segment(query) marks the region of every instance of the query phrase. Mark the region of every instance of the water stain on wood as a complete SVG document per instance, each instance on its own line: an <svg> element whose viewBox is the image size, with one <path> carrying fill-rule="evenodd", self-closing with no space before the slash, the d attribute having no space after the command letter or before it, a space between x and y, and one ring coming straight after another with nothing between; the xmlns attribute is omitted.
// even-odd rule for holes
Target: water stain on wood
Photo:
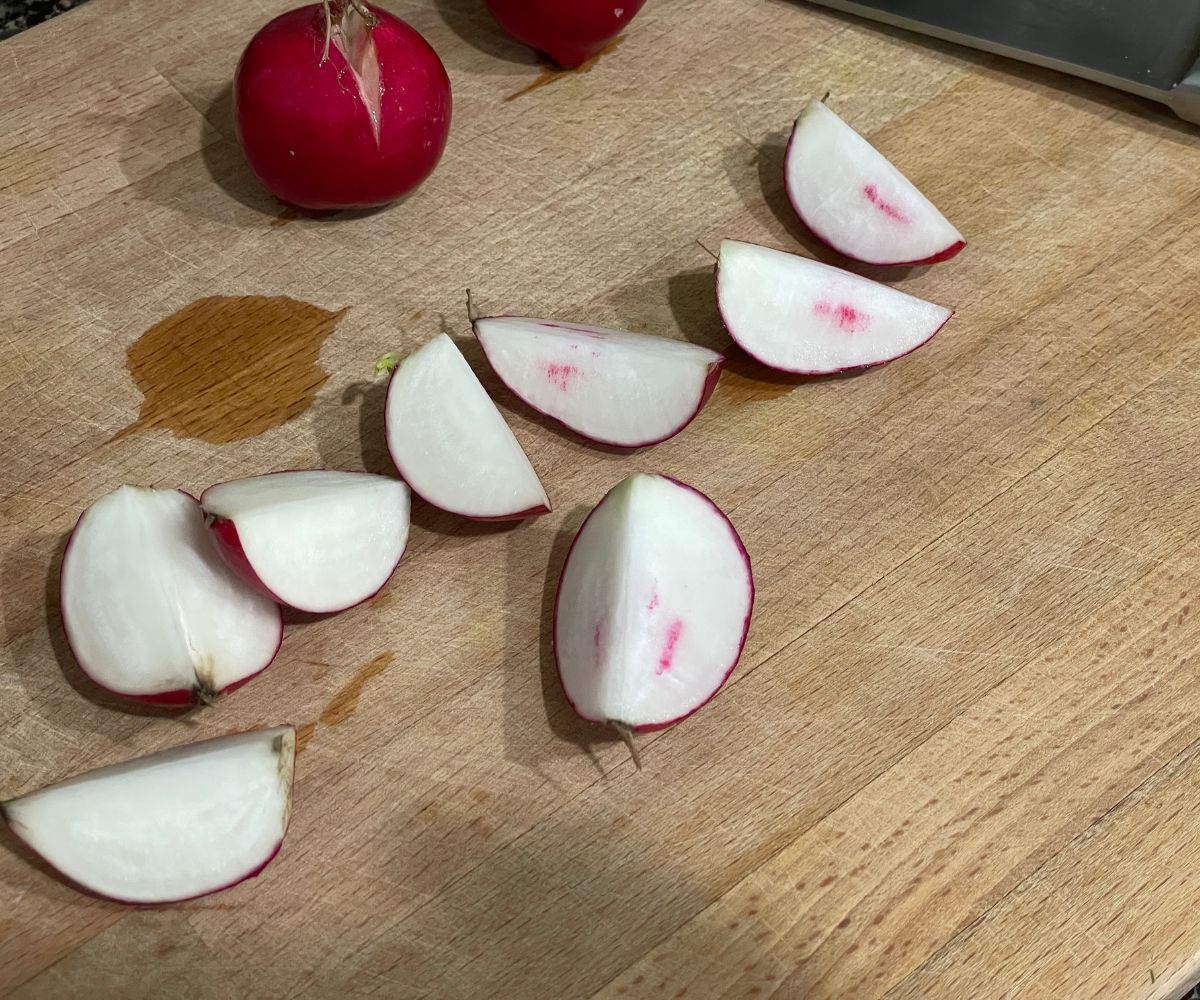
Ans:
<svg viewBox="0 0 1200 1000"><path fill-rule="evenodd" d="M504 98L504 102L509 102L549 85L567 76L585 74L591 71L602 57L616 51L625 39L623 35L617 37L606 47L577 66L569 68L563 68L552 65L544 66L537 77L529 84L520 90Z"/></svg>
<svg viewBox="0 0 1200 1000"><path fill-rule="evenodd" d="M295 738L295 753L298 754L304 750L315 732L317 725L315 721L300 724L296 727Z"/></svg>
<svg viewBox="0 0 1200 1000"><path fill-rule="evenodd" d="M301 213L298 208L291 206L286 206L270 223L271 228L281 228L285 226L290 222L301 217Z"/></svg>
<svg viewBox="0 0 1200 1000"><path fill-rule="evenodd" d="M336 726L347 720L357 709L359 700L367 682L385 671L394 659L395 653L385 652L362 665L351 679L340 688L321 713L319 721L323 726Z"/></svg>
<svg viewBox="0 0 1200 1000"><path fill-rule="evenodd" d="M256 436L306 411L327 376L319 366L320 347L335 329L347 310L332 311L286 297L219 296L199 299L151 327L127 351L127 368L144 398L136 421L114 435L114 440L141 429L164 428L179 436L221 444Z"/></svg>

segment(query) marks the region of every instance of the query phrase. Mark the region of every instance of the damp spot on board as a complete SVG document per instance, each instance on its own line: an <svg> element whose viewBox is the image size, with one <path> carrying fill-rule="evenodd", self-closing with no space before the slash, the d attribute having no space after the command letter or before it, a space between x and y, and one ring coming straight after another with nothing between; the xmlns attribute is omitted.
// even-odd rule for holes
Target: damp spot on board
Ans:
<svg viewBox="0 0 1200 1000"><path fill-rule="evenodd" d="M814 305L813 310L816 315L831 319L840 330L849 333L859 333L866 329L869 324L869 318L867 314L847 303L836 303L826 300L820 300Z"/></svg>
<svg viewBox="0 0 1200 1000"><path fill-rule="evenodd" d="M142 429L162 428L178 436L222 444L256 436L305 412L328 377L318 364L322 344L334 331L347 310L331 311L287 297L217 296L197 300L151 327L128 348L126 366L143 399L137 419L114 435L115 440Z"/></svg>
<svg viewBox="0 0 1200 1000"><path fill-rule="evenodd" d="M896 206L882 197L874 184L867 184L862 189L864 197L884 215L890 219L904 225L909 221L906 215Z"/></svg>
<svg viewBox="0 0 1200 1000"><path fill-rule="evenodd" d="M550 362L545 365L545 372L549 381L561 391L565 392L569 391L571 384L580 375L580 369L573 364Z"/></svg>
<svg viewBox="0 0 1200 1000"><path fill-rule="evenodd" d="M603 57L616 51L625 39L623 35L617 37L599 52L589 58L576 67L564 68L553 65L545 65L534 80L523 88L504 98L505 104L558 81L564 77L589 73Z"/></svg>
<svg viewBox="0 0 1200 1000"><path fill-rule="evenodd" d="M311 739L316 729L317 722L307 722L296 727L295 738L295 753L298 754L304 750Z"/></svg>
<svg viewBox="0 0 1200 1000"><path fill-rule="evenodd" d="M677 618L669 626L656 669L658 675L664 674L671 668L676 650L683 628L683 621Z"/></svg>
<svg viewBox="0 0 1200 1000"><path fill-rule="evenodd" d="M293 206L286 206L270 223L271 228L281 228L287 225L291 222L301 217L301 211L297 208Z"/></svg>
<svg viewBox="0 0 1200 1000"><path fill-rule="evenodd" d="M321 713L319 720L321 725L331 727L343 723L354 714L358 707L359 700L368 682L382 673L388 668L394 659L395 653L385 652L362 665L351 679L338 690Z"/></svg>

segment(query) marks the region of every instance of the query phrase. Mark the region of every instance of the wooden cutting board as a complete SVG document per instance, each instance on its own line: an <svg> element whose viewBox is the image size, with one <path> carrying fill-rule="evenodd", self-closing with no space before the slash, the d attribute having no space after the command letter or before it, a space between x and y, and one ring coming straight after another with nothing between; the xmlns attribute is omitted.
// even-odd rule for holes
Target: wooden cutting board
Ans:
<svg viewBox="0 0 1200 1000"><path fill-rule="evenodd" d="M391 2L442 54L454 83L455 124L442 167L414 197L384 212L329 219L296 218L257 187L232 140L229 82L243 44L281 3L95 0L0 46L0 691L0 797L14 796L77 771L198 738L290 720L302 728L293 822L281 855L260 878L216 897L162 909L129 909L81 895L31 863L7 834L0 852L0 984L11 996L514 998L587 997L1170 997L1199 974L1200 794L1200 559L1196 454L1200 436L1198 135L1159 110L1080 82L917 40L777 0L653 0L621 43L586 72L553 78L492 26L478 0ZM535 420L476 363L543 477L556 511L516 527L477 526L420 506L402 570L378 600L330 620L295 622L271 671L217 706L173 716L116 702L86 683L64 647L55 594L64 537L83 506L122 482L200 488L238 475L310 465L387 470L376 356L413 347L441 328L465 337L465 287L482 308L610 324L728 347L714 308L709 249L724 235L822 256L781 193L782 142L804 99L831 90L831 104L907 171L969 237L960 259L892 280L959 311L949 329L913 356L860 377L810 381L775 378L734 350L713 401L682 436L631 456L594 449ZM760 596L749 644L730 685L693 720L643 740L640 774L621 745L572 717L546 658L549 599L570 538L588 508L632 470L663 470L708 491L731 515L752 553Z"/></svg>

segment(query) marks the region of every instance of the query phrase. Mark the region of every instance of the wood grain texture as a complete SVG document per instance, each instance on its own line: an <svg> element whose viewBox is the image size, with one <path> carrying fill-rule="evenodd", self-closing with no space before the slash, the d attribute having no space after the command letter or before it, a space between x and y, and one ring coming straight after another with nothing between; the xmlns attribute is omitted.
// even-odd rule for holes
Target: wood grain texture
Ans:
<svg viewBox="0 0 1200 1000"><path fill-rule="evenodd" d="M1158 109L1077 81L915 40L780 0L656 0L596 66L508 99L540 78L534 58L496 32L477 0L388 2L438 48L453 79L456 119L443 165L412 198L388 211L319 221L290 213L255 186L232 139L228 84L244 41L279 5L97 0L0 45L0 67L15 84L0 96L0 457L0 798L81 770L204 736L290 720L301 732L293 825L280 857L260 878L209 900L139 912L79 895L0 840L0 992L17 997L747 997L1141 997L1166 1000L1200 972L1193 919L1200 767L1195 740L1200 555L1194 453L1200 427L1200 234L1195 230L1197 135ZM728 350L731 361L712 401L680 438L630 456L590 448L529 413L462 343L543 477L556 512L516 527L470 525L418 504L408 555L387 591L343 616L291 624L278 662L217 707L176 716L104 698L79 674L62 642L55 587L64 537L83 506L123 481L198 489L244 474L317 465L388 472L376 356L413 347L441 328L464 338L466 286L484 311L526 312L648 330ZM705 489L733 518L754 560L760 599L744 659L723 693L691 721L643 740L641 774L621 746L576 720L557 689L546 639L552 589L575 528L608 487L632 470L664 471ZM781 381L731 349L714 308L709 248L725 235L832 259L795 221L782 190L782 143L803 100L829 90L835 107L907 170L970 239L960 259L887 279L959 310L951 327L912 357L856 378ZM216 296L290 298L340 318L319 344L300 331L296 363L247 367L308 407L288 420L235 427L203 393L168 420L123 434L146 402L125 361L142 334ZM211 351L182 351L181 364L220 365Z"/></svg>

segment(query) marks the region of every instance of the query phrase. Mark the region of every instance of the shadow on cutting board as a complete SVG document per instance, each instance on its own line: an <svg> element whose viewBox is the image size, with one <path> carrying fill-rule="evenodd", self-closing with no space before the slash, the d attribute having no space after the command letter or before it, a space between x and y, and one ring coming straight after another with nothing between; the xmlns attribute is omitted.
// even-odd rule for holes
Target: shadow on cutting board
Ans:
<svg viewBox="0 0 1200 1000"><path fill-rule="evenodd" d="M579 504L563 514L551 542L546 563L530 559L530 553L542 549L553 523L544 519L528 526L529 536L512 538L508 555L506 601L509 610L505 648L504 706L505 756L553 779L543 768L550 759L583 755L589 757L600 775L606 773L593 747L621 740L612 730L580 718L567 700L558 678L553 649L554 606L559 578L573 540L591 508ZM540 606L534 606L535 594L531 581L536 581L541 574ZM554 744L547 746L546 727L553 736Z"/></svg>
<svg viewBox="0 0 1200 1000"><path fill-rule="evenodd" d="M434 0L434 6L446 25L460 38L475 50L512 64L522 71L529 67L539 65L538 58L532 49L514 40L504 32L491 16L480 0ZM459 65L455 47L448 47L446 51L439 54L454 68L469 68L479 71L477 60L473 60L469 67Z"/></svg>

